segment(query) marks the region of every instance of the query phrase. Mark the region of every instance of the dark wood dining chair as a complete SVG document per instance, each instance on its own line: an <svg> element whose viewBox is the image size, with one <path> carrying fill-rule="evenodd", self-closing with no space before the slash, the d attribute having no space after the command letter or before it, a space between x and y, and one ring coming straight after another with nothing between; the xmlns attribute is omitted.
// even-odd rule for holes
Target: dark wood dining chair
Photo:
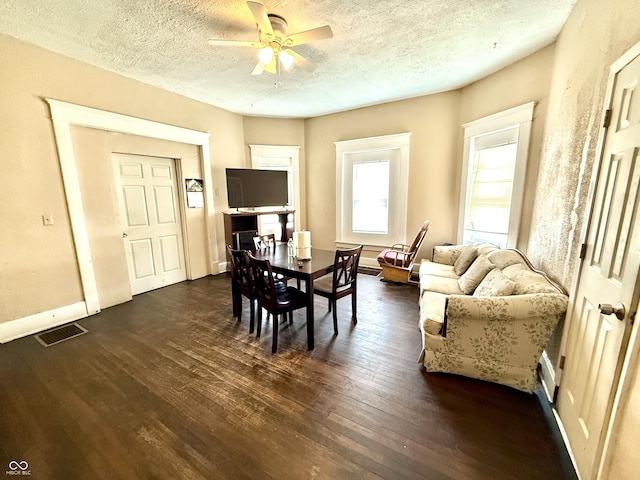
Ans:
<svg viewBox="0 0 640 480"><path fill-rule="evenodd" d="M259 235L253 237L254 247L257 252L261 252L267 250L275 248L276 244L275 234L271 233L272 234ZM275 274L275 280L280 281L287 283L292 278L279 274ZM301 288L301 283L299 278L296 281L298 290Z"/></svg>
<svg viewBox="0 0 640 480"><path fill-rule="evenodd" d="M352 322L357 324L357 270L363 246L361 245L355 248L342 250L338 249L335 253L334 268L333 273L322 277L314 282L314 294L328 298L329 302L329 311L333 311L334 335L338 335L337 316L337 300L346 296L351 295L352 299Z"/></svg>
<svg viewBox="0 0 640 480"><path fill-rule="evenodd" d="M267 249L273 249L276 245L275 234L271 233L272 234L259 235L253 237L253 241L255 250L259 251Z"/></svg>
<svg viewBox="0 0 640 480"><path fill-rule="evenodd" d="M227 245L227 249L232 265L232 305L233 315L237 317L239 323L241 321L242 311L242 296L248 298L250 303L250 319L249 332L253 334L255 323L255 303L258 299L253 278L253 273L250 260L246 251L232 249L230 245Z"/></svg>
<svg viewBox="0 0 640 480"><path fill-rule="evenodd" d="M287 286L283 289L277 289L270 262L267 260L260 260L249 254L258 300L258 313L256 335L260 338L262 321L262 308L272 315L273 321L272 348L272 353L277 352L278 332L278 319L281 314L288 314L289 325L293 323L293 311L308 306L307 295L303 292L295 287Z"/></svg>

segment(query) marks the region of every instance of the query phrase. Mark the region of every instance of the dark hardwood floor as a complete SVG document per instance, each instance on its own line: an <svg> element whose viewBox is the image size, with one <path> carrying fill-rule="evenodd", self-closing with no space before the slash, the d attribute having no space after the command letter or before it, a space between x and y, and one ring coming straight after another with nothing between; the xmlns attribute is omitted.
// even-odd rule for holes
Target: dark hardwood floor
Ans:
<svg viewBox="0 0 640 480"><path fill-rule="evenodd" d="M223 275L175 285L137 296L134 300L78 322L90 333L44 349L32 336L0 345L0 475L12 461L28 461L32 479L352 479L572 479L576 476L541 393L529 395L501 386L454 376L426 373L417 362L421 343L418 327L417 288L380 282L375 276L359 275L358 325L350 325L350 299L338 301L340 335L334 338L332 320L323 298L316 299L316 350L307 352L304 311L294 313L294 325L281 324L278 354L270 354L272 326L265 323L260 341L248 333L248 302L244 300L244 320L239 324L231 315L229 278Z"/></svg>

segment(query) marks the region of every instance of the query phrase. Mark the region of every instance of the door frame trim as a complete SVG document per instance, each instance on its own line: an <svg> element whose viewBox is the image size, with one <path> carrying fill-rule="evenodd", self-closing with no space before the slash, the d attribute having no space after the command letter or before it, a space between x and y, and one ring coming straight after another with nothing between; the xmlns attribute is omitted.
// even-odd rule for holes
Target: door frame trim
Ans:
<svg viewBox="0 0 640 480"><path fill-rule="evenodd" d="M624 409L628 401L630 386L638 368L638 358L640 358L640 323L636 320L630 329L629 336L623 342L619 362L622 362L622 369L616 383L612 385L613 403L611 411L607 413L604 419L599 446L592 470L592 478L600 478L610 463L612 452L612 446L620 429L620 414ZM589 233L589 226L594 212L595 188L599 173L602 164L607 130L603 126L607 109L611 107L615 77L625 66L640 55L640 43L639 41L610 65L604 101L601 108L600 117L600 126L596 147L596 156L593 166L588 191L585 216L580 237L581 241L577 248L587 241ZM567 313L573 311L572 304L576 296L579 285L579 281L584 264L584 260L577 255L573 279L570 289L569 302ZM563 331L560 351L560 355L566 355L568 336L573 318L567 316ZM563 380L561 369L556 368L556 385L560 386ZM637 311L639 303L638 294L637 288L631 306ZM559 415L555 415L558 422L563 430L562 421ZM571 452L571 446L566 436L567 449Z"/></svg>
<svg viewBox="0 0 640 480"><path fill-rule="evenodd" d="M60 163L68 211L87 315L92 315L100 312L100 303L92 259L88 233L71 133L71 126L86 127L113 132L136 135L194 145L200 147L200 159L204 180L205 208L205 227L207 232L208 264L209 273L217 273L217 265L213 260L218 258L216 235L213 222L214 204L212 174L209 143L210 133L183 128L130 116L101 110L48 98L44 98L49 105L58 155Z"/></svg>

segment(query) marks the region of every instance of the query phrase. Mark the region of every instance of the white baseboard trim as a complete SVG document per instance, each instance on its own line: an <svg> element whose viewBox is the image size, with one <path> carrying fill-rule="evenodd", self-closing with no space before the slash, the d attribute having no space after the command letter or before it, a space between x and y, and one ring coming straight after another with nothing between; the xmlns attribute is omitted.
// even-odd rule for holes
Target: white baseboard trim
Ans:
<svg viewBox="0 0 640 480"><path fill-rule="evenodd" d="M376 258L372 258L366 257L361 256L359 264L364 267L373 268L378 269L376 270L381 270L380 266L378 263Z"/></svg>
<svg viewBox="0 0 640 480"><path fill-rule="evenodd" d="M556 391L555 372L554 367L545 350L543 352L539 363L540 367L539 374L542 385L548 400L550 403L554 403L556 399L555 398Z"/></svg>
<svg viewBox="0 0 640 480"><path fill-rule="evenodd" d="M223 273L230 270L231 269L229 264L229 262L224 261L226 262L219 262L218 265L218 274Z"/></svg>
<svg viewBox="0 0 640 480"><path fill-rule="evenodd" d="M88 316L87 307L84 301L73 304L7 322L0 323L0 343L6 343L13 340L49 329L50 328L74 321Z"/></svg>
<svg viewBox="0 0 640 480"><path fill-rule="evenodd" d="M578 480L582 480L580 475L575 457L570 444L568 436L563 423L555 407L552 406L551 410L559 430L568 453L573 465Z"/></svg>

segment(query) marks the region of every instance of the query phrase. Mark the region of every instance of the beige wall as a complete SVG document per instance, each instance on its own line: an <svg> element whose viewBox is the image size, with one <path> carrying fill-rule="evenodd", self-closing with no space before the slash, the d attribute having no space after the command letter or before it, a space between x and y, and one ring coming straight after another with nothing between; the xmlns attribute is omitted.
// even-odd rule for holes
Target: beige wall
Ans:
<svg viewBox="0 0 640 480"><path fill-rule="evenodd" d="M214 198L216 215L213 222L219 251L225 251L221 210L226 209L224 166L244 165L243 120L241 116L164 91L4 36L0 35L0 55L3 67L0 71L0 84L2 88L0 108L0 156L3 160L3 174L0 178L0 277L0 323L80 302L83 298L50 116L45 97L210 133L210 146L214 188L221 194ZM121 292L106 289L99 294L109 302L121 296ZM53 214L55 226L43 227L42 214ZM103 155L106 139L100 138L96 145L96 155ZM105 262L116 253L110 251L99 254Z"/></svg>
<svg viewBox="0 0 640 480"><path fill-rule="evenodd" d="M578 0L557 42L553 77L549 97L547 123L542 149L536 196L533 213L528 252L533 261L547 271L566 287L571 286L586 208L589 181L596 156L596 149L607 79L610 65L640 39L640 4L635 0L621 0L614 2L605 2L598 0Z"/></svg>
<svg viewBox="0 0 640 480"><path fill-rule="evenodd" d="M0 225L8 233L0 239L2 270L0 281L0 323L77 302L83 299L49 112L43 97L52 98L210 133L215 211L214 226L218 252L224 252L224 234L220 212L227 208L224 168L250 166L249 144L300 145L302 203L297 211L303 227L314 231L314 246L334 248L335 234L335 141L412 131L407 241L426 217L434 222L421 254L426 257L434 244L455 241L459 176L461 123L526 101L543 99L550 48L463 90L412 99L306 120L267 119L241 116L175 95L0 35L0 52L6 66L0 73L3 95L0 111L5 129L0 134L0 154L7 160L0 193L3 214ZM115 150L162 155L152 144L123 144L120 137L80 128L73 130L74 148L78 150L81 185L92 192L83 199L89 212L88 225L101 306L112 305L128 298L128 286L122 283L125 268L117 218L114 214L110 152ZM53 214L56 225L44 228L40 215ZM192 220L190 224L197 239L205 233ZM30 187L30 193L24 194L24 180Z"/></svg>
<svg viewBox="0 0 640 480"><path fill-rule="evenodd" d="M130 300L131 296L124 246L122 239L112 165L109 132L86 128L72 127L72 139L88 234L100 305L103 308Z"/></svg>
<svg viewBox="0 0 640 480"><path fill-rule="evenodd" d="M411 241L424 220L431 219L432 227L423 245L422 252L429 252L434 244L455 240L455 230L450 218L454 217L457 206L454 201L458 152L460 92L454 91L314 118L306 121L307 175L307 227L312 233L314 246L329 249L335 248L336 234L336 156L334 142L353 139L407 132L412 132L410 147L409 184L408 190L409 206L407 213L407 240ZM375 252L369 252L369 256L375 256Z"/></svg>
<svg viewBox="0 0 640 480"><path fill-rule="evenodd" d="M296 216L299 220L302 226L306 225L306 168L305 127L304 119L273 119L261 117L245 117L243 122L244 128L245 156L245 168L251 168L251 153L249 145L265 145L296 146L300 147L299 155L300 169L300 187L301 205L296 206Z"/></svg>
<svg viewBox="0 0 640 480"><path fill-rule="evenodd" d="M534 263L541 266L569 289L574 280L575 268L586 213L589 184L597 153L597 144L610 65L640 40L640 3L636 0L619 0L611 3L598 0L578 0L557 42L554 70L549 97L549 104L534 206L528 252ZM637 354L630 373L634 380L630 392L630 402L624 410L624 421L622 430L614 434L611 469L603 478L618 479L636 478L639 465L637 453L638 415L640 388L638 381Z"/></svg>
<svg viewBox="0 0 640 480"><path fill-rule="evenodd" d="M334 248L336 231L336 175L334 142L352 139L412 131L410 160L409 207L407 214L407 241L411 240L424 219L431 219L432 226L419 256L428 256L433 246L445 242L455 242L457 234L458 202L462 156L462 124L513 107L532 101L538 102L534 114L523 216L518 247L526 249L529 226L533 205L540 147L544 128L554 51L554 46L550 46L482 80L460 90L406 100L306 120L308 228L314 233L314 245L324 248Z"/></svg>
<svg viewBox="0 0 640 480"><path fill-rule="evenodd" d="M536 196L536 185L542 141L549 101L548 94L551 82L555 49L555 43L536 53L486 78L466 87L462 91L460 120L462 124L533 101L537 102L534 111L532 126L522 211L517 247L527 253L530 226L534 201Z"/></svg>

